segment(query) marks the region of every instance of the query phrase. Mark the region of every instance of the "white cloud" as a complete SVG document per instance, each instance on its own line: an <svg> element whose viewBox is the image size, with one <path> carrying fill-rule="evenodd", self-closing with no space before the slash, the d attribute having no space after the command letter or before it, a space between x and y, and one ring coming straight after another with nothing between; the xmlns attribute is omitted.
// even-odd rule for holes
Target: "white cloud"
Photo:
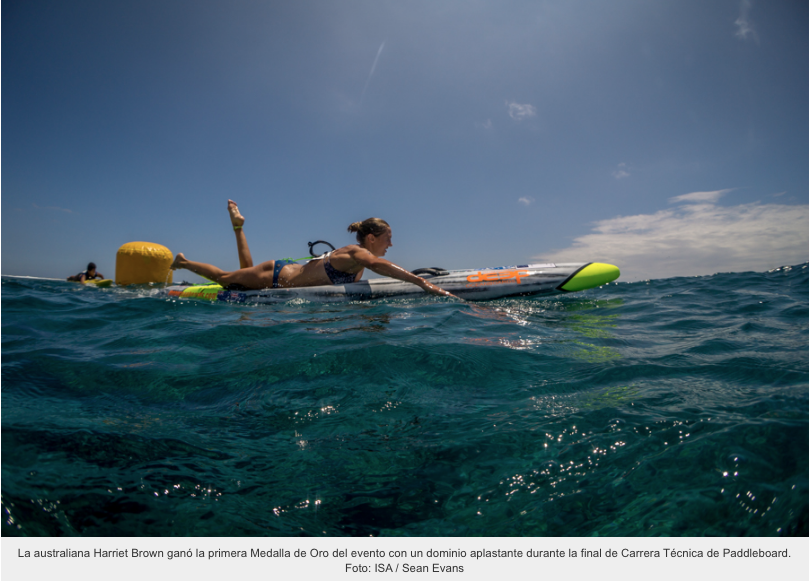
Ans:
<svg viewBox="0 0 811 583"><path fill-rule="evenodd" d="M669 203L713 203L718 201L724 195L733 189L723 189L725 190L695 192L669 198Z"/></svg>
<svg viewBox="0 0 811 583"><path fill-rule="evenodd" d="M738 29L735 34L739 39L746 40L751 37L757 44L759 41L757 34L755 31L749 18L749 11L751 8L751 0L742 0L741 3L740 14L735 23Z"/></svg>
<svg viewBox="0 0 811 583"><path fill-rule="evenodd" d="M619 179L623 178L630 177L630 173L626 169L627 165L624 163L620 163L615 171L612 172L612 174L615 178Z"/></svg>
<svg viewBox="0 0 811 583"><path fill-rule="evenodd" d="M519 121L536 116L536 108L530 104L520 104L516 102L507 101L506 103L510 117Z"/></svg>
<svg viewBox="0 0 811 583"><path fill-rule="evenodd" d="M489 130L493 128L493 125L491 119L487 119L486 122L476 122L476 126L484 129Z"/></svg>
<svg viewBox="0 0 811 583"><path fill-rule="evenodd" d="M518 199L518 202L528 206L535 200L533 197L522 197Z"/></svg>
<svg viewBox="0 0 811 583"><path fill-rule="evenodd" d="M780 266L805 262L809 254L809 206L752 203L726 207L717 206L714 202L729 190L684 194L673 198L670 202L685 203L676 208L645 215L624 216L598 221L590 234L576 238L570 247L532 258L561 262L580 261L599 261L618 265L622 273L621 280L632 281L679 276L706 275L721 272L763 271Z"/></svg>

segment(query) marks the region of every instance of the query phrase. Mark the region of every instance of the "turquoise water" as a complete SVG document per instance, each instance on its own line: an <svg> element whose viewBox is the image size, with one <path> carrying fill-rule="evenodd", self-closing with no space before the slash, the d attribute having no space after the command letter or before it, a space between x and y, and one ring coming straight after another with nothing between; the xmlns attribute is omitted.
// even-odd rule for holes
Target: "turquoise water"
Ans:
<svg viewBox="0 0 811 583"><path fill-rule="evenodd" d="M274 306L227 305L160 299L150 287L95 289L59 281L2 277L2 535L153 536L157 535L500 536L808 535L809 415L808 264L761 272L614 284L566 296L490 301L475 306L430 299L325 305L301 301Z"/></svg>

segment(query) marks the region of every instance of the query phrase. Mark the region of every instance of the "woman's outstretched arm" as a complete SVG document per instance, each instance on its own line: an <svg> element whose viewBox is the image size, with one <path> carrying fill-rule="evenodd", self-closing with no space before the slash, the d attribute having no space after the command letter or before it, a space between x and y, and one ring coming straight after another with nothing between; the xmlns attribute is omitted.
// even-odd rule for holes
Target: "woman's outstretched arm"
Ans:
<svg viewBox="0 0 811 583"><path fill-rule="evenodd" d="M354 261L380 275L393 278L417 285L428 293L444 297L449 297L457 299L462 299L443 289L391 262L381 257L377 257L362 247L355 247L348 252Z"/></svg>

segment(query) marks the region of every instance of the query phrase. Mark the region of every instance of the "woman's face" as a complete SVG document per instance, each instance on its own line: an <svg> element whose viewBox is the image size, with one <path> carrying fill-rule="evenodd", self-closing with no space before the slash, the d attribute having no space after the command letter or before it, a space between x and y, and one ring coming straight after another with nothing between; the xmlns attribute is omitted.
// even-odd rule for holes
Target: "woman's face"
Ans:
<svg viewBox="0 0 811 583"><path fill-rule="evenodd" d="M384 233L378 236L371 234L366 237L367 247L372 254L378 257L383 257L386 253L388 248L392 246L392 236L391 229L387 229Z"/></svg>

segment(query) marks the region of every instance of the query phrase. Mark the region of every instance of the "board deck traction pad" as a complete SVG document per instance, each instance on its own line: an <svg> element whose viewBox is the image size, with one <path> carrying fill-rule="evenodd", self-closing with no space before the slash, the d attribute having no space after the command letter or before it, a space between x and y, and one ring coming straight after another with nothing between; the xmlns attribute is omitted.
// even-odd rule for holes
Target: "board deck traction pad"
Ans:
<svg viewBox="0 0 811 583"><path fill-rule="evenodd" d="M545 263L463 270L450 270L446 274L426 277L432 283L464 299L475 300L486 300L514 296L545 295L579 291L601 286L614 280L621 274L615 265L601 263ZM428 293L416 285L391 278L382 277L345 284L287 288L268 288L260 290L237 291L225 289L216 283L185 286L169 286L159 291L159 295L182 298L238 303L276 303L301 298L317 302L359 301L388 298L412 297Z"/></svg>

